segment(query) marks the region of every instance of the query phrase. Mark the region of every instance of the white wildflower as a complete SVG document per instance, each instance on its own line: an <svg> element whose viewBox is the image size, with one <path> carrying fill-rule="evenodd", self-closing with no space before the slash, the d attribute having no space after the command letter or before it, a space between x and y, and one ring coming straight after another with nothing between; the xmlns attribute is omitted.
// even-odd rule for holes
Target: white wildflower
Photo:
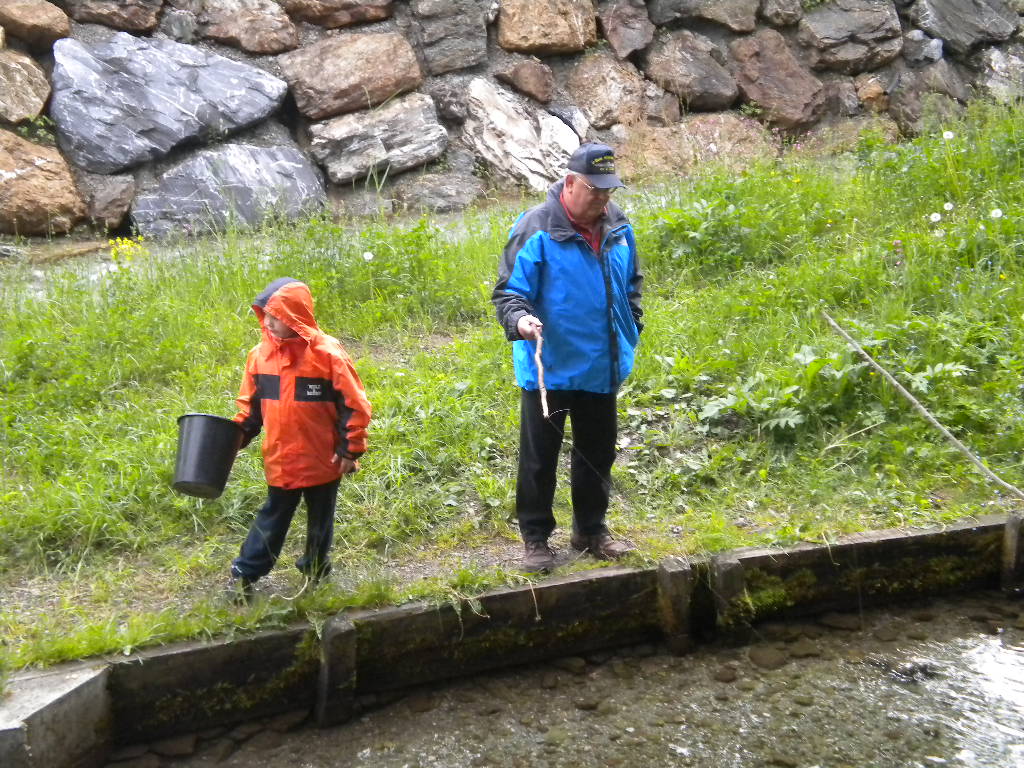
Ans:
<svg viewBox="0 0 1024 768"><path fill-rule="evenodd" d="M953 139L955 136L954 132L948 130L944 131L942 135L943 139L948 141Z"/></svg>
<svg viewBox="0 0 1024 768"><path fill-rule="evenodd" d="M374 255L371 251L365 251L362 255L363 261L369 262L374 259Z"/></svg>
<svg viewBox="0 0 1024 768"><path fill-rule="evenodd" d="M992 219L1000 219L1003 215L1003 211L999 208L995 208L989 214Z"/></svg>
<svg viewBox="0 0 1024 768"><path fill-rule="evenodd" d="M954 204L951 202L946 202L943 207L945 211L952 211L954 208Z"/></svg>
<svg viewBox="0 0 1024 768"><path fill-rule="evenodd" d="M929 218L932 223L937 223L942 219L942 215L938 212L934 212L930 214Z"/></svg>

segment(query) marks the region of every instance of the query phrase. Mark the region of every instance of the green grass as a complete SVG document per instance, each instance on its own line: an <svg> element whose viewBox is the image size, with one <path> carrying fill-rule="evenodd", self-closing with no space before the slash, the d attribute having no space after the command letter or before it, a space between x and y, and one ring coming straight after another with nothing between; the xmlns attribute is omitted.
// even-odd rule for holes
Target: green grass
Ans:
<svg viewBox="0 0 1024 768"><path fill-rule="evenodd" d="M0 295L0 583L0 671L189 637L244 631L350 607L423 599L449 601L523 579L505 566L475 565L471 556L424 579L402 579L388 570L397 561L443 561L511 540L518 404L508 350L488 302L499 253L517 209L502 207L447 221L424 218L412 225L339 223L318 219L173 246L115 244L118 269L98 277L88 264L51 269L41 279L19 266L5 267ZM1024 205L1022 112L978 104L961 121L895 147L868 132L854 153L824 161L794 154L738 174L710 168L699 177L637 190L622 199L636 226L646 269L646 328L636 370L621 396L621 448L610 523L642 545L636 564L669 554L830 539L860 529L939 524L1000 509L1000 496L832 333L820 315L826 309L1003 478L1019 486L1024 435L1021 250ZM290 601L279 597L238 613L210 598L265 491L258 452L242 452L223 497L207 503L171 492L177 415L195 410L230 415L246 350L259 338L248 304L267 282L285 274L310 283L321 326L347 343L375 408L370 447L359 476L341 486L336 537L339 582ZM568 495L559 487L559 521L568 523Z"/></svg>

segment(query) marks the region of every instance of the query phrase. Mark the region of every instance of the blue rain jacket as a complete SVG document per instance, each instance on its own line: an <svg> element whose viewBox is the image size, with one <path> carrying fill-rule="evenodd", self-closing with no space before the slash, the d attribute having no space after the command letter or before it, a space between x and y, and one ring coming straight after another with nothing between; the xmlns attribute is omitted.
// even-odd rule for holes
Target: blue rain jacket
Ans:
<svg viewBox="0 0 1024 768"><path fill-rule="evenodd" d="M573 227L559 199L564 180L552 184L545 202L523 213L514 225L504 250L492 299L507 338L513 341L513 361L518 386L532 391L538 388L537 368L534 359L535 341L522 339L516 327L520 317L531 313L544 324L542 357L546 389L579 390L597 393L615 393L631 371L642 325L640 304L642 280L633 230L624 213L610 201L601 224L601 253L596 255L589 244Z"/></svg>

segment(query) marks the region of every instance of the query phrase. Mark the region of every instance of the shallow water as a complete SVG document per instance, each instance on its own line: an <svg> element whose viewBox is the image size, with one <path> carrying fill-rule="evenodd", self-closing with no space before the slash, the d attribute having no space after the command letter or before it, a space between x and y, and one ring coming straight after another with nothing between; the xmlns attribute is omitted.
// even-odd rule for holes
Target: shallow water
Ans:
<svg viewBox="0 0 1024 768"><path fill-rule="evenodd" d="M207 734L194 755L174 765L415 768L469 766L531 768L605 766L851 767L982 766L994 768L1024 768L1024 604L994 594L895 610L823 617L803 623L760 625L752 644L738 648L704 646L689 655L675 658L654 645L576 658L420 690L336 728L320 730L307 726L284 734L265 728L237 744L240 732ZM837 628L852 623L861 628Z"/></svg>

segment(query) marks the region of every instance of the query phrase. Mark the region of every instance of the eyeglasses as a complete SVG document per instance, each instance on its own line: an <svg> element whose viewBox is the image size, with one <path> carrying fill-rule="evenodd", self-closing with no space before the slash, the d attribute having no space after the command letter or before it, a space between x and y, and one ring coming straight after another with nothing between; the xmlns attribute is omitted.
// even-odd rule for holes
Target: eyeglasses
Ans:
<svg viewBox="0 0 1024 768"><path fill-rule="evenodd" d="M571 174L592 193L598 195L610 196L615 192L616 188L599 188L594 186L587 182L583 176L577 173Z"/></svg>

